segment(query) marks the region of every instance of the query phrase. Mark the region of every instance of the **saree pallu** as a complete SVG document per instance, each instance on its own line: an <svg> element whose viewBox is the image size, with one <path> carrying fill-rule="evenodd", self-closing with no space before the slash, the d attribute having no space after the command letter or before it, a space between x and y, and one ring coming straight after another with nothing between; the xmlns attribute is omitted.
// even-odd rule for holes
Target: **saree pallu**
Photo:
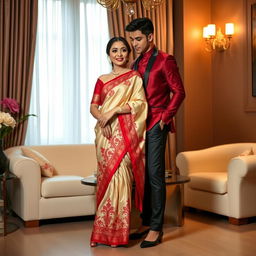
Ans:
<svg viewBox="0 0 256 256"><path fill-rule="evenodd" d="M101 129L97 124L95 128L96 137L95 142L98 165L96 201L97 209L91 238L91 242L101 243L111 245L120 245L127 244L129 239L132 185L134 179L135 183L135 204L138 209L142 211L144 188L145 166L145 153L144 149L145 145L146 120L147 116L147 105L141 77L136 71L130 71L104 83L98 78L91 103L101 105L100 112L105 113L118 106L122 107L128 104L132 113L117 115L110 120L112 135L110 139L108 139L102 135Z"/></svg>

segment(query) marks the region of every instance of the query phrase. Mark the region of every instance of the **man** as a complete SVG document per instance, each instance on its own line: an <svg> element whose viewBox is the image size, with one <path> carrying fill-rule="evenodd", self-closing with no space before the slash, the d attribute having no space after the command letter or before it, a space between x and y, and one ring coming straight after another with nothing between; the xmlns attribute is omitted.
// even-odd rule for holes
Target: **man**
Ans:
<svg viewBox="0 0 256 256"><path fill-rule="evenodd" d="M147 234L146 239L140 244L141 248L150 247L154 246L160 243L163 235L163 223L166 197L165 176L165 148L168 131L174 132L174 127L173 118L177 111L185 96L185 92L174 57L157 49L153 42L154 36L154 27L151 20L147 18L140 18L134 20L126 26L126 30L129 34L133 48L139 56L135 61L133 65L133 69L137 70L142 76L149 108L147 120L146 153L146 175L143 211L141 215L142 220L142 224L135 233L130 235L130 239L138 239Z"/></svg>

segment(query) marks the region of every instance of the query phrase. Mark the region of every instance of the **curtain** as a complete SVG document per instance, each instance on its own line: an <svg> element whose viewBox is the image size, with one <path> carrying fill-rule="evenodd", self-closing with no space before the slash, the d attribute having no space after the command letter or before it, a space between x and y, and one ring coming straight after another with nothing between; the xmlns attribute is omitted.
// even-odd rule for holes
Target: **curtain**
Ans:
<svg viewBox="0 0 256 256"><path fill-rule="evenodd" d="M97 78L99 76L110 71L111 67L105 52L106 45L109 39L109 35L106 10L99 5L95 0L39 0L38 28L36 52L31 105L30 112L37 114L38 118L29 119L28 133L26 139L26 144L30 145L51 144L69 144L90 143L94 143L94 131L95 121L91 116L89 111L90 101Z"/></svg>
<svg viewBox="0 0 256 256"><path fill-rule="evenodd" d="M0 100L7 97L15 99L19 102L21 109L20 114L21 116L29 112L30 101L32 81L35 48L38 10L38 4L37 0L1 0L0 3ZM24 144L27 125L27 121L14 128L13 133L6 137L4 143L4 148Z"/></svg>
<svg viewBox="0 0 256 256"><path fill-rule="evenodd" d="M136 1L135 16L130 17L126 14L126 10L125 6L122 1L119 9L112 11L108 11L108 16L109 28L111 37L114 36L121 36L125 37L129 42L129 35L125 31L125 27L131 20L136 18L147 17L151 19L154 25L155 30L154 35L155 39L155 43L159 49L170 54L173 54L173 9L172 0L168 0L153 10L147 11L144 9L141 1ZM176 158L176 133L169 133L167 140L165 157L166 163L166 169L174 171L176 170L175 158ZM133 56L134 59L137 56Z"/></svg>

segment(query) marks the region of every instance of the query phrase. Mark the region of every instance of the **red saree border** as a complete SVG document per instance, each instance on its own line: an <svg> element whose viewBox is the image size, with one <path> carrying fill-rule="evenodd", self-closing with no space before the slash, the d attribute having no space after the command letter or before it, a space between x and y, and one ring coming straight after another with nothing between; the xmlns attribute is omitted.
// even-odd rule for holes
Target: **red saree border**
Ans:
<svg viewBox="0 0 256 256"><path fill-rule="evenodd" d="M112 245L117 245L115 246L122 245L127 245L129 241L129 237L127 240L128 241L122 242L117 242L119 243L115 242L111 243L110 242L106 242L106 240L92 238L91 241L92 242L101 243L99 244L103 243L101 244Z"/></svg>
<svg viewBox="0 0 256 256"><path fill-rule="evenodd" d="M145 165L143 160L145 156L143 151L139 146L140 140L144 138L139 138L134 125L134 121L132 119L132 115L130 114L124 114L118 116L123 136L125 140L126 146L130 155L131 160L132 164L132 170L134 175L135 183L135 202L136 208L140 210L142 213L143 205L144 190L145 172Z"/></svg>
<svg viewBox="0 0 256 256"><path fill-rule="evenodd" d="M139 76L140 76L138 72L134 70L131 70L115 78L110 80L105 83L103 83L103 86L101 94L101 102L104 102L105 98L109 91L113 89L115 87L119 85L126 80L127 80L136 75Z"/></svg>
<svg viewBox="0 0 256 256"><path fill-rule="evenodd" d="M137 71L133 70L130 70L126 72L112 79L111 79L104 83L103 81L99 79L103 84L103 86L106 85L111 82L124 76L130 73L131 72L137 72L139 74Z"/></svg>
<svg viewBox="0 0 256 256"><path fill-rule="evenodd" d="M96 242L109 245L123 245L128 244L129 239L130 221L130 215L131 209L130 205L130 200L127 200L123 207L119 209L119 205L113 205L110 197L105 203L100 212L96 215L94 223L93 230L91 237L91 242ZM117 213L118 210L118 215Z"/></svg>
<svg viewBox="0 0 256 256"><path fill-rule="evenodd" d="M104 196L110 182L113 176L117 170L123 158L127 152L127 149L125 148L118 158L114 166L111 170L105 170L107 173L108 174L108 178L104 180L103 185L102 182L99 184L100 187L97 192L97 209Z"/></svg>

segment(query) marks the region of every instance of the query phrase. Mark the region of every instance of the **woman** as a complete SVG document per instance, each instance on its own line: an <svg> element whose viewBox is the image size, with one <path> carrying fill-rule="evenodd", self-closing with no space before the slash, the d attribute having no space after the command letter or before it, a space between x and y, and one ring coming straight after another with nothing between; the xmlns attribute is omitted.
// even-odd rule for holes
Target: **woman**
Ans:
<svg viewBox="0 0 256 256"><path fill-rule="evenodd" d="M144 152L147 110L147 105L141 77L137 72L126 68L129 61L130 47L127 41L121 37L114 37L107 44L106 52L112 63L112 72L108 74L100 76L96 83L90 109L91 113L98 121L95 128L96 138L95 142L97 158L98 162L97 189L96 197L97 207L93 230L91 238L91 246L94 247L99 243L114 246L129 244L128 243L130 224L131 198L131 194L133 179L135 182L135 203L137 208L141 211L142 207L144 188L144 173L145 165Z"/></svg>

